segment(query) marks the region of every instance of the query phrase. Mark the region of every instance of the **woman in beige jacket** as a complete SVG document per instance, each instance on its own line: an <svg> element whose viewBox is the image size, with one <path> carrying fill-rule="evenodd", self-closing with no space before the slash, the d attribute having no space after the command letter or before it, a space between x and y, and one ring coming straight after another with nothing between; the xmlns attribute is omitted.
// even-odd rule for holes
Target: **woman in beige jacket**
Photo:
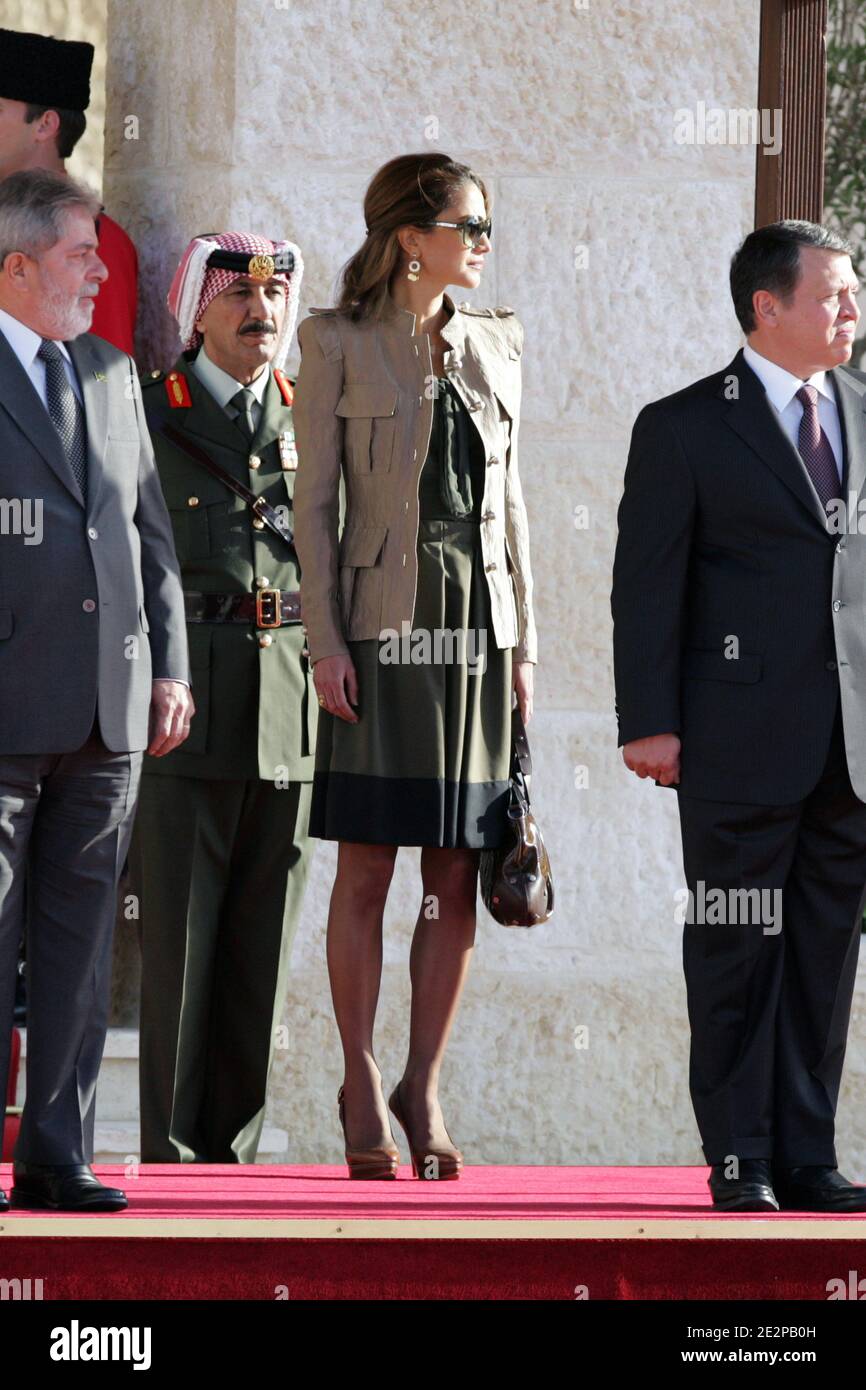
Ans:
<svg viewBox="0 0 866 1390"><path fill-rule="evenodd" d="M530 719L536 649L527 525L517 463L523 329L510 308L456 307L445 286L477 289L491 245L489 198L481 178L441 153L403 155L378 170L365 195L366 241L344 268L337 307L314 310L298 329L302 356L293 405L299 464L294 493L295 540L302 571L301 603L320 711L310 833L340 843L328 925L328 964L346 1071L338 1099L351 1177L395 1177L398 1160L372 1048L382 960L382 917L399 845L421 846L423 897L411 948L412 1009L408 1060L388 1104L405 1131L418 1177L459 1177L463 1157L448 1137L438 1099L438 1075L474 944L479 851L501 844L510 764L510 711L515 691L525 721Z"/></svg>

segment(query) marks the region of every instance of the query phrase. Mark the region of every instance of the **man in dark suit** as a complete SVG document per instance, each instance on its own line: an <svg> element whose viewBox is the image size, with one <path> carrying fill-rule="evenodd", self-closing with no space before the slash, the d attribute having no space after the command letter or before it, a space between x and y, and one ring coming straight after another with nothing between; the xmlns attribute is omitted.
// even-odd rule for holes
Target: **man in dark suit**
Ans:
<svg viewBox="0 0 866 1390"><path fill-rule="evenodd" d="M29 983L27 1093L13 1164L12 1206L72 1210L118 1210L127 1205L122 1191L102 1186L91 1171L96 1082L105 1039L117 881L126 855L144 748L161 757L185 739L192 714L182 587L131 358L87 331L105 268L97 255L96 199L71 180L45 170L28 170L0 182L0 1094L6 1091L18 944L24 927L23 885L27 879L27 955Z"/></svg>
<svg viewBox="0 0 866 1390"><path fill-rule="evenodd" d="M849 245L835 234L811 223L789 221L757 229L731 260L731 291L747 344L725 369L641 410L634 427L620 508L612 600L619 743L631 771L677 789L689 900L683 946L691 1036L690 1089L716 1207L728 1210L866 1211L866 1189L847 1182L835 1166L835 1116L857 963L866 871L866 519L859 497L866 475L866 375L847 366L858 316Z"/></svg>

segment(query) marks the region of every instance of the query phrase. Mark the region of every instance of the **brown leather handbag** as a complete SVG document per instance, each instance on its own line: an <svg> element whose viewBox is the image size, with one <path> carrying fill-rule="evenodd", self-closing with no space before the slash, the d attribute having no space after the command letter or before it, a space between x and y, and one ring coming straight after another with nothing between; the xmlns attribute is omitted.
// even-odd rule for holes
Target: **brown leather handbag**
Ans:
<svg viewBox="0 0 866 1390"><path fill-rule="evenodd" d="M554 891L550 863L540 830L530 809L529 787L531 772L531 759L525 727L517 704L512 711L512 760L508 801L506 811L507 827L501 847L482 851L480 857L480 887L483 901L494 920L507 927L531 927L547 921L554 911Z"/></svg>

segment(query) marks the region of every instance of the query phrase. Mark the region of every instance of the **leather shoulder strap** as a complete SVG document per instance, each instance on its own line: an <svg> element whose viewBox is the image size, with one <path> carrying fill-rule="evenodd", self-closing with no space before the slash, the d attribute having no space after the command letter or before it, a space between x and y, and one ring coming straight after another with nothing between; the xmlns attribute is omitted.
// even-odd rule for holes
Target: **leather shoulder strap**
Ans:
<svg viewBox="0 0 866 1390"><path fill-rule="evenodd" d="M188 439L171 424L163 424L155 430L242 499L255 515L286 543L293 545L293 533L274 508L262 497L258 497L248 488L219 465L200 447Z"/></svg>

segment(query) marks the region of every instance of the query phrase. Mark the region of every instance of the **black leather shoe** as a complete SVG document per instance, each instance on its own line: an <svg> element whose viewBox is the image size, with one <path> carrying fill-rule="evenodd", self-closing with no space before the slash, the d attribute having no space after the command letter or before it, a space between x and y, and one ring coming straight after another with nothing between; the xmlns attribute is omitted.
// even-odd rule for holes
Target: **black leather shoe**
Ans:
<svg viewBox="0 0 866 1390"><path fill-rule="evenodd" d="M122 1190L103 1186L87 1164L60 1165L35 1165L23 1163L13 1163L14 1184L11 1193L11 1205L14 1209L81 1211L95 1212L118 1211L127 1208L127 1198Z"/></svg>
<svg viewBox="0 0 866 1390"><path fill-rule="evenodd" d="M4 1190L0 1188L0 1212L7 1211L9 1208L9 1201Z"/></svg>
<svg viewBox="0 0 866 1390"><path fill-rule="evenodd" d="M866 1187L853 1184L839 1173L837 1168L827 1165L810 1165L788 1168L773 1167L774 1185L782 1209L789 1210L824 1212L847 1212L866 1211Z"/></svg>
<svg viewBox="0 0 866 1390"><path fill-rule="evenodd" d="M708 1181L715 1209L744 1212L779 1211L779 1205L773 1191L769 1159L742 1159L739 1163L739 1177L728 1179L725 1175L726 1164L713 1164Z"/></svg>

